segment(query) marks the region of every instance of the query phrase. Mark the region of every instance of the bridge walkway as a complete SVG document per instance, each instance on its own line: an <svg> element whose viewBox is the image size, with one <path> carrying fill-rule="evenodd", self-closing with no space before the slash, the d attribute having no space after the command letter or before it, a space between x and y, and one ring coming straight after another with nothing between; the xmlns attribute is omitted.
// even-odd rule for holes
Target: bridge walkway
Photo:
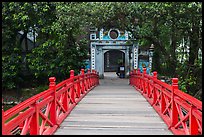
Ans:
<svg viewBox="0 0 204 137"><path fill-rule="evenodd" d="M116 77L114 73L106 73L105 78L100 80L100 85L96 87L91 91L79 102L68 116L63 122L54 134L55 135L134 135L172 135L172 132L168 128L164 122L157 113L146 100L142 95L129 85L129 79L120 79Z"/></svg>

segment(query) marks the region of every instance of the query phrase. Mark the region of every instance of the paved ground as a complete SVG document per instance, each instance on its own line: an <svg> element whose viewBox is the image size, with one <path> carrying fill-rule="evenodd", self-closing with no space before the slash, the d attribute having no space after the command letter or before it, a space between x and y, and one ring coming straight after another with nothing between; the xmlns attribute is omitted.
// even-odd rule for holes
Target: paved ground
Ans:
<svg viewBox="0 0 204 137"><path fill-rule="evenodd" d="M167 129L166 125L156 112L140 93L138 92L132 87L128 85L128 79L118 79L115 73L105 73L105 79L100 79L100 85L95 88L86 95L81 101L73 110L70 115L66 118L59 129L55 133L55 135L172 135L171 131Z"/></svg>

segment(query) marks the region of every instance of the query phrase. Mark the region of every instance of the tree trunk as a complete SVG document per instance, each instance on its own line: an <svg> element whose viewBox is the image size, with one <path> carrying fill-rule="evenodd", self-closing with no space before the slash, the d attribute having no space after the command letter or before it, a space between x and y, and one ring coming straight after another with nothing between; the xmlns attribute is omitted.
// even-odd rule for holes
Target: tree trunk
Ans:
<svg viewBox="0 0 204 137"><path fill-rule="evenodd" d="M192 17L192 26L191 30L193 31L190 31L190 42L189 55L188 66L189 72L189 76L196 77L196 74L194 73L195 69L194 66L195 68L195 62L198 58L199 42L199 26L198 28L199 22L201 20L194 18L196 17ZM192 88L187 82L186 88L188 93L192 92L193 91L195 90L193 89ZM193 92L192 94L194 94Z"/></svg>

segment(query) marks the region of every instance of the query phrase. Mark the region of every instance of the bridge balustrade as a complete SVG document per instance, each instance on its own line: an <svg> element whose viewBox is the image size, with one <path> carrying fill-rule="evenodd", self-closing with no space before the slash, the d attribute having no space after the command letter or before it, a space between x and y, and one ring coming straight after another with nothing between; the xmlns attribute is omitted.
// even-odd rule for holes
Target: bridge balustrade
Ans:
<svg viewBox="0 0 204 137"><path fill-rule="evenodd" d="M186 93L185 93L178 89L178 78L172 78L172 84L170 85L158 79L157 78L157 71L153 72L153 76L147 74L146 72L146 68L144 68L142 74L139 69L137 70L138 71L134 70L130 73L130 85L134 86L136 90L140 91L140 92L146 99L156 111L164 121L172 132L177 135L195 135L202 134L202 102Z"/></svg>
<svg viewBox="0 0 204 137"><path fill-rule="evenodd" d="M63 81L56 85L55 81L57 80L54 76L49 78L50 83L49 85L49 89L46 90L26 100L11 108L6 111L4 111L2 106L2 135L11 135L15 134L26 135L48 135L53 134L62 122L69 114L72 110L83 97L92 89L99 84L99 76L95 70L89 71L85 74L83 68L80 75L74 76L74 70L70 70L70 78Z"/></svg>

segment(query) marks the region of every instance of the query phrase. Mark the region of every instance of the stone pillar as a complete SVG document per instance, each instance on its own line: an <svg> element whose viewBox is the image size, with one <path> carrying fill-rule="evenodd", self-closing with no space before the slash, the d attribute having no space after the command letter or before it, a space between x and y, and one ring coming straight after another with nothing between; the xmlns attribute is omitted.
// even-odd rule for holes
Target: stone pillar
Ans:
<svg viewBox="0 0 204 137"><path fill-rule="evenodd" d="M125 77L126 79L129 75L129 66L130 68L129 63L129 47L126 47L125 56Z"/></svg>
<svg viewBox="0 0 204 137"><path fill-rule="evenodd" d="M90 65L92 71L93 70L94 70L96 66L95 61L95 45L91 43L91 67Z"/></svg>
<svg viewBox="0 0 204 137"><path fill-rule="evenodd" d="M133 69L137 69L138 67L138 46L134 44L133 47Z"/></svg>
<svg viewBox="0 0 204 137"><path fill-rule="evenodd" d="M102 78L104 77L104 55L102 54L104 54L101 46L96 46L96 48L95 61L96 65L95 70L99 73L99 77Z"/></svg>

